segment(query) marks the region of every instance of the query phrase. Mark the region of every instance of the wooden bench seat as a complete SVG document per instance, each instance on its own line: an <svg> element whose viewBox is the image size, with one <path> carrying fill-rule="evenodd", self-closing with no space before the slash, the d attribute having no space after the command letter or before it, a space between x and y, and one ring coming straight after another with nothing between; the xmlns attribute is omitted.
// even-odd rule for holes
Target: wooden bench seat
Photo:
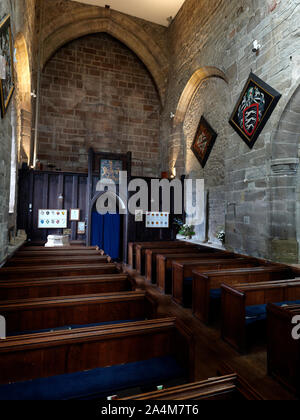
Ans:
<svg viewBox="0 0 300 420"><path fill-rule="evenodd" d="M192 279L193 271L196 270L201 272L205 272L211 270L219 270L228 268L232 268L253 267L260 265L255 258L234 258L232 259L211 259L199 261L200 260L172 261L172 296L175 301L180 304L183 304L184 298L184 289L190 288L192 291Z"/></svg>
<svg viewBox="0 0 300 420"><path fill-rule="evenodd" d="M247 383L237 374L232 374L221 377L213 378L203 381L181 385L176 387L168 388L160 391L156 391L134 396L123 398L119 398L119 400L177 400L181 401L194 400L204 400L208 401L219 400L227 400L231 401L238 400L262 400L263 398Z"/></svg>
<svg viewBox="0 0 300 420"><path fill-rule="evenodd" d="M186 371L189 378L193 378L194 372L194 351L193 340L191 332L181 325L176 323L176 318L160 319L77 329L75 330L10 337L0 342L0 367L1 373L0 384L10 384L0 388L0 398L19 399L13 397L30 394L30 387L34 387L37 393L40 388L40 382L35 388L35 381L26 382L22 384L16 384L19 382L43 378L49 378L54 385L47 386L47 380L44 389L48 390L51 398L52 387L55 393L55 383L60 386L62 377L55 381L54 376L82 372L84 377L86 371L111 366L115 366L157 358L168 357L174 358L180 367ZM63 381L65 393L62 398L75 398L79 396L110 394L119 390L117 373L113 370L110 375L111 382L115 382L115 389L98 389L101 385L101 374L105 375L104 371L98 371L96 387L74 391L68 388L67 384L72 388L73 378L67 383ZM130 382L130 375L127 371L128 382ZM127 384L122 384L122 388L126 388ZM60 399L59 394L54 397ZM33 395L38 399L39 395Z"/></svg>
<svg viewBox="0 0 300 420"><path fill-rule="evenodd" d="M185 247L191 248L191 249L195 247L195 245L186 242L178 241L171 241L167 244L161 243L155 244L157 243L152 243L147 245L143 244L136 244L135 251L136 249L136 262L135 267L138 273L142 275L146 274L145 273L145 258L146 250L149 249L163 249L167 246L169 250L170 249L181 249Z"/></svg>
<svg viewBox="0 0 300 420"><path fill-rule="evenodd" d="M180 261L209 259L229 259L235 258L235 254L233 253L223 251L210 253L200 252L194 253L194 251L189 251L186 253L182 253L174 254L171 249L170 253L164 253L166 254L159 253L156 257L156 265L157 273L156 278L157 282L157 286L163 293L170 294L172 293L172 261Z"/></svg>
<svg viewBox="0 0 300 420"><path fill-rule="evenodd" d="M291 322L295 316L300 316L300 305L290 305L283 307L269 303L267 306L267 342L268 374L273 377L299 397L300 393L300 340L295 340L292 335L292 330L299 324L299 320L296 324Z"/></svg>
<svg viewBox="0 0 300 420"><path fill-rule="evenodd" d="M147 280L153 283L156 283L157 277L156 278L157 266L157 256L161 254L167 255L168 254L181 254L188 255L192 253L195 255L203 254L207 255L211 255L215 254L214 249L209 250L209 248L202 249L204 247L194 246L188 247L184 246L186 247L171 249L167 248L161 249L147 249L145 253L145 276Z"/></svg>
<svg viewBox="0 0 300 420"><path fill-rule="evenodd" d="M14 333L29 332L66 327L71 327L112 321L125 320L137 320L150 319L155 317L156 313L154 301L147 297L144 292L123 292L121 293L71 296L18 300L12 300L0 303L0 314L6 318L6 325L7 335L14 335Z"/></svg>
<svg viewBox="0 0 300 420"><path fill-rule="evenodd" d="M107 274L109 275L87 276L83 276L59 278L30 279L18 280L0 281L0 301L6 300L19 299L76 295L101 293L120 292L132 290L132 284L127 274Z"/></svg>
<svg viewBox="0 0 300 420"><path fill-rule="evenodd" d="M75 265L67 266L63 265L57 266L49 266L45 265L36 267L6 267L0 269L0 280L21 279L35 279L53 277L65 277L89 275L112 274L118 272L116 265L112 263L105 263L107 264L79 265Z"/></svg>
<svg viewBox="0 0 300 420"><path fill-rule="evenodd" d="M155 388L158 384L165 383L180 383L186 380L186 371L176 360L173 356L163 356L155 358L106 367L92 369L82 372L78 372L37 379L30 381L20 382L8 385L0 385L0 400L98 400L121 392L126 395L130 395L131 390Z"/></svg>
<svg viewBox="0 0 300 420"><path fill-rule="evenodd" d="M254 283L238 284L233 287L226 284L222 284L222 338L233 347L240 352L245 353L250 345L247 334L247 327L254 322L266 320L266 303L276 303L280 305L290 302L298 301L300 298L300 279L288 280L270 281L259 283Z"/></svg>
<svg viewBox="0 0 300 420"><path fill-rule="evenodd" d="M73 265L96 264L102 264L107 262L111 260L110 257L103 256L99 255L91 256L80 255L76 256L61 256L57 255L42 257L32 257L30 256L21 258L17 256L9 260L5 265L5 267L31 266L32 267L42 265Z"/></svg>
<svg viewBox="0 0 300 420"><path fill-rule="evenodd" d="M240 283L256 283L266 281L279 280L293 278L294 276L292 270L286 267L274 266L266 266L264 267L258 267L220 270L204 273L197 270L193 270L193 312L196 317L205 323L209 322L211 313L210 306L211 303L214 298L221 298L221 285L224 283L233 286Z"/></svg>

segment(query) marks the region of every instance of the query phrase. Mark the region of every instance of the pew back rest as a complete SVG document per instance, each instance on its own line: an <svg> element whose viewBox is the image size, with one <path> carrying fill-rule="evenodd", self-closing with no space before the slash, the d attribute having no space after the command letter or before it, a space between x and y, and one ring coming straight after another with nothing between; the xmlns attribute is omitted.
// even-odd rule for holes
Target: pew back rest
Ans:
<svg viewBox="0 0 300 420"><path fill-rule="evenodd" d="M0 304L0 313L5 317L7 326L7 332L37 331L66 326L90 324L105 322L112 322L124 320L130 320L151 319L156 317L156 303L149 295L144 292L123 292L121 293L85 295L79 296L72 296L18 300L7 301Z"/></svg>
<svg viewBox="0 0 300 420"><path fill-rule="evenodd" d="M112 263L106 263L102 264L84 265L79 265L63 266L65 265L51 266L43 265L35 267L8 267L0 269L0 280L6 280L18 278L29 278L48 277L54 277L61 276L65 277L69 276L94 274L117 273L118 271L117 266Z"/></svg>
<svg viewBox="0 0 300 420"><path fill-rule="evenodd" d="M252 284L239 284L232 289L244 294L245 306L259 305L266 304L270 302L276 303L283 302L291 302L300 299L300 279L288 279L290 280L274 281L270 281ZM226 285L222 285L223 288L226 288Z"/></svg>
<svg viewBox="0 0 300 420"><path fill-rule="evenodd" d="M193 275L194 281L201 281L207 283L210 289L216 289L221 287L221 284L226 283L232 285L244 283L255 283L267 281L286 279L292 278L294 277L291 269L286 267L269 266L259 267L254 267L252 268L247 267L243 268L227 269L226 268L216 271L202 272L197 269L193 270Z"/></svg>

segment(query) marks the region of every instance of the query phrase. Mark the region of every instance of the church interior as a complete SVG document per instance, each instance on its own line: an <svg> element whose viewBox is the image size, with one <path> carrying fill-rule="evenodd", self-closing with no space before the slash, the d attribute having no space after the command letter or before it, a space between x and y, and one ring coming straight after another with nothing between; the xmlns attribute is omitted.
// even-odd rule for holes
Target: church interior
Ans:
<svg viewBox="0 0 300 420"><path fill-rule="evenodd" d="M0 400L118 400L119 405L124 400L299 400L300 390L300 0L0 0ZM200 205L194 193L185 200L189 181L203 184ZM184 205L195 203L201 218L191 216ZM99 205L115 202L115 211L100 212ZM163 186L169 185L169 203L165 209ZM153 185L159 185L157 196L152 193ZM175 185L183 192L178 198Z"/></svg>

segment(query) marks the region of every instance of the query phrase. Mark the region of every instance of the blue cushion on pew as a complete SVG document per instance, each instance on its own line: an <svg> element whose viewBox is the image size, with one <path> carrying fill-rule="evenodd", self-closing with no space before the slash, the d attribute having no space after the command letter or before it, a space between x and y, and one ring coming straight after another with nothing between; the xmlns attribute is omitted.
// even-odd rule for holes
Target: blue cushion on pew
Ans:
<svg viewBox="0 0 300 420"><path fill-rule="evenodd" d="M85 324L64 326L55 328L44 329L38 330L29 330L18 332L12 332L7 334L8 338L10 336L15 336L31 334L61 331L66 330L70 330L74 329L92 327L109 325L133 322L142 321L146 319L132 319L130 320L126 320L108 321L100 323Z"/></svg>
<svg viewBox="0 0 300 420"><path fill-rule="evenodd" d="M169 356L159 358L155 358L143 361L108 367L95 369L87 371L61 375L5 385L0 385L0 400L55 400L82 399L106 397L124 389L128 389L141 386L159 385L168 380L185 377L187 373L179 366L174 358Z"/></svg>
<svg viewBox="0 0 300 420"><path fill-rule="evenodd" d="M258 321L266 320L267 316L267 314L266 309L267 305L252 305L254 306L250 306L246 307L246 324L248 325ZM287 302L283 302L273 303L278 306L279 306L295 304L300 304L300 301L285 301Z"/></svg>
<svg viewBox="0 0 300 420"><path fill-rule="evenodd" d="M221 297L221 289L211 289L210 292L210 298L213 299L220 299Z"/></svg>
<svg viewBox="0 0 300 420"><path fill-rule="evenodd" d="M184 284L187 285L192 284L193 280L193 277L187 277L185 278L184 279Z"/></svg>
<svg viewBox="0 0 300 420"><path fill-rule="evenodd" d="M253 323L257 321L265 320L266 318L266 305L252 305L254 306L250 306L246 307L246 324L248 325Z"/></svg>

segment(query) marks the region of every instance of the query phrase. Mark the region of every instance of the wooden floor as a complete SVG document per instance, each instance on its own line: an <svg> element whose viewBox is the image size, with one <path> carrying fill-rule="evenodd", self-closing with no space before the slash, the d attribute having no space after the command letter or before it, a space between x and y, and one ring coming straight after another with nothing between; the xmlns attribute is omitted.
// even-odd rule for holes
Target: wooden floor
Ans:
<svg viewBox="0 0 300 420"><path fill-rule="evenodd" d="M224 362L232 368L234 372L239 374L262 395L265 400L297 400L287 390L267 375L267 357L266 350L264 346L253 348L249 354L242 356L221 339L220 334L220 330L216 327L207 327L195 318L192 314L192 310L184 308L172 301L171 297L164 295L157 289L156 285L152 285L128 266L123 266L123 270L129 274L136 282L139 288L148 292L157 301L159 314L175 316L183 322L193 331L196 344L196 380L204 380L216 376L222 362Z"/></svg>

